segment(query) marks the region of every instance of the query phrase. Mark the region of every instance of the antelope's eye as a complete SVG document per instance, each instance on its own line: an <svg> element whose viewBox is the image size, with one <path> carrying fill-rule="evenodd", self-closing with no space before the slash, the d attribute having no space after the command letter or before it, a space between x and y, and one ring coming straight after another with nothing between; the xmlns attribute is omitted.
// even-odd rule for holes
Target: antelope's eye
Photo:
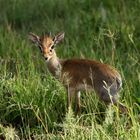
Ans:
<svg viewBox="0 0 140 140"><path fill-rule="evenodd" d="M53 46L52 44L51 49L54 49L54 45Z"/></svg>

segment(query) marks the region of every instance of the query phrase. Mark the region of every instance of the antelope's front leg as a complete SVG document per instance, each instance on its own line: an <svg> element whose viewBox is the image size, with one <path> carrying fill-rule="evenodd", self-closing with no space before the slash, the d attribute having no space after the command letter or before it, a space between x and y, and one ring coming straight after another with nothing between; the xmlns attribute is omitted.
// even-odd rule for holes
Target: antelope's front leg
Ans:
<svg viewBox="0 0 140 140"><path fill-rule="evenodd" d="M76 115L80 115L80 94L81 94L79 90L76 94L75 102L76 104L76 112L75 110Z"/></svg>
<svg viewBox="0 0 140 140"><path fill-rule="evenodd" d="M75 90L71 88L68 88L67 93L67 106L68 112L69 110L72 105L73 98L75 97Z"/></svg>

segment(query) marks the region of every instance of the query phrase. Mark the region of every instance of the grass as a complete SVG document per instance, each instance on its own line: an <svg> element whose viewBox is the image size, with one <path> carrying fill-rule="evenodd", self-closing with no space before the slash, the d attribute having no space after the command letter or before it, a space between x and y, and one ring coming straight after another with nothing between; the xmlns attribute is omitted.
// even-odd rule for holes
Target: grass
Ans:
<svg viewBox="0 0 140 140"><path fill-rule="evenodd" d="M0 45L0 138L11 139L50 139L83 140L87 139L120 140L137 140L140 136L140 45L139 38L140 34L139 27L140 20L139 17L140 1L138 0L133 1L129 0L126 1L122 0L117 1L105 0L101 1L93 0L75 0L71 1L65 0L55 0L51 1L47 0L5 0L0 2ZM58 56L62 58L74 58L72 57L95 59L114 66L120 71L123 79L123 87L120 94L121 96L121 100L129 109L129 113L126 115L119 115L117 108L108 108L105 112L105 108L94 94L82 94L82 111L80 116L75 117L71 109L67 114L66 111L66 92L63 86L49 74L44 60L38 50L28 41L28 33L33 32L40 34L51 31L53 35L58 32L63 31L65 32L65 40L57 49Z"/></svg>

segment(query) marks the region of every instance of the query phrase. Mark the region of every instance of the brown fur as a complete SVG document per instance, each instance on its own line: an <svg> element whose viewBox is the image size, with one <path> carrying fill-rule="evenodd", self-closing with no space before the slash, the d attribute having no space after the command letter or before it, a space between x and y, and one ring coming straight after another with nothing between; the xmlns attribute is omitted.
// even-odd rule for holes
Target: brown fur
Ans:
<svg viewBox="0 0 140 140"><path fill-rule="evenodd" d="M79 83L83 83L83 85L86 81L86 84L94 86L95 90L96 88L96 86L101 85L99 86L103 85L103 81L105 81L109 87L112 83L118 80L118 78L121 79L121 77L120 75L115 69L108 65L104 64L101 63L93 60L75 59L70 59L72 60L67 60L62 63L62 76L63 74L64 73L68 73L69 77L71 80L70 84L75 86L76 87ZM119 86L118 84L117 86Z"/></svg>
<svg viewBox="0 0 140 140"><path fill-rule="evenodd" d="M76 59L60 60L57 56L53 47L55 45L61 41L64 37L64 36L63 32L57 35L52 39L53 38L49 36L45 36L41 38L40 38L36 35L32 33L31 32L30 37L30 38L33 43L39 44L39 46L43 54L43 55L47 61L48 68L51 73L62 82L68 91L67 99L68 107L71 106L71 102L74 95L76 97L77 111L75 112L79 113L80 109L80 91L95 91L101 100L105 102L107 104L111 103L117 105L118 103L120 108L122 111L126 110L124 106L118 102L118 93L121 87L122 83L121 77L119 73L112 67L108 65L101 63L97 61L84 59Z"/></svg>

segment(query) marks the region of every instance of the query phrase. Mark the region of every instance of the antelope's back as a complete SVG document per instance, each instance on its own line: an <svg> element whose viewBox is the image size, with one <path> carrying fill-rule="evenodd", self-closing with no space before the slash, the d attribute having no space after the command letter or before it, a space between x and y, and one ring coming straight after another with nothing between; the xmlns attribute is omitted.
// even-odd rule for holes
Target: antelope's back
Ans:
<svg viewBox="0 0 140 140"><path fill-rule="evenodd" d="M112 67L108 65L101 63L97 61L81 59L72 59L68 60L65 60L62 65L62 76L64 80L63 79L64 83L67 79L68 80L70 85L77 86L77 84L86 83L88 85L98 86L103 85L103 81L105 81L107 85L109 85L110 86L115 80L119 89L119 86L121 86L121 77L119 73Z"/></svg>

